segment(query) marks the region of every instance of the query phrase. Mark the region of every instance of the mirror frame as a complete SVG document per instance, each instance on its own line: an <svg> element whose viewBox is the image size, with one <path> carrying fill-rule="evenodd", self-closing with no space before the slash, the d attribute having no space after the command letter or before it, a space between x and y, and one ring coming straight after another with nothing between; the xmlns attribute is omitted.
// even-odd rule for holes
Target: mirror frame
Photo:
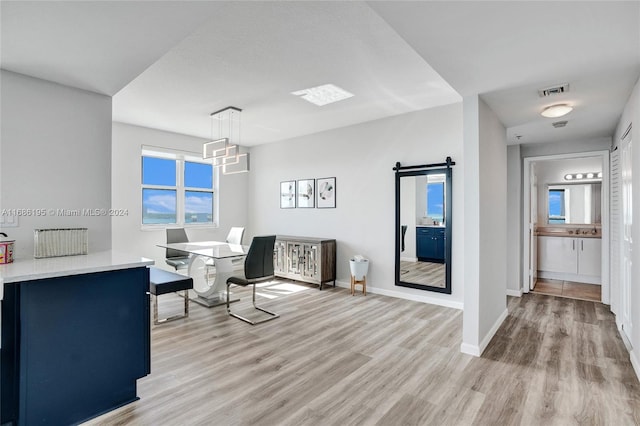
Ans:
<svg viewBox="0 0 640 426"><path fill-rule="evenodd" d="M400 163L396 163L395 184L395 237L395 285L400 286L448 294L452 294L451 281L451 271L452 259L451 255L452 217L452 171L450 159L448 158L449 163L439 164L438 166L445 165L449 167L444 167L423 169L430 166L418 166L415 168L424 168L421 170L411 170L401 171ZM400 260L401 230L400 205L401 195L400 191L401 179L403 177L429 175L432 174L445 174L445 180L446 184L445 193L445 264L445 287L438 287L421 284L406 282L400 280ZM413 167L407 167L408 170Z"/></svg>

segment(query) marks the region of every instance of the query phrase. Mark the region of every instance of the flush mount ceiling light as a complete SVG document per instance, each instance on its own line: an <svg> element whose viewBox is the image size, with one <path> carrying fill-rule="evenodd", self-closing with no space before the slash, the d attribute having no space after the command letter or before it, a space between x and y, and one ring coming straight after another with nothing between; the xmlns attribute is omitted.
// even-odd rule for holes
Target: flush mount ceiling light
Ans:
<svg viewBox="0 0 640 426"><path fill-rule="evenodd" d="M239 149L240 137L240 115L242 110L238 108L230 106L210 114L211 120L211 128L212 140L203 144L203 159L211 159L214 167L221 166L223 174L231 174L245 172L249 172L249 153L241 154Z"/></svg>
<svg viewBox="0 0 640 426"><path fill-rule="evenodd" d="M354 96L354 95L332 84L327 84L319 86L292 92L292 94L300 97L316 105L321 106L340 101Z"/></svg>
<svg viewBox="0 0 640 426"><path fill-rule="evenodd" d="M569 181L574 180L600 180L602 177L602 172L582 172L584 173L566 174L564 177L564 179Z"/></svg>
<svg viewBox="0 0 640 426"><path fill-rule="evenodd" d="M542 110L541 115L548 118L556 118L561 117L567 114L573 110L573 107L567 104L557 104L546 107Z"/></svg>

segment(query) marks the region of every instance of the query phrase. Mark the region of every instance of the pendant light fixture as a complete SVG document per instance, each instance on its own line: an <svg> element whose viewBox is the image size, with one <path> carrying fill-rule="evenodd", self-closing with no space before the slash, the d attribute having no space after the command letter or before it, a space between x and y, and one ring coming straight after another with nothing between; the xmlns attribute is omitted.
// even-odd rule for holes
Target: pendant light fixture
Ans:
<svg viewBox="0 0 640 426"><path fill-rule="evenodd" d="M231 174L249 172L249 153L240 153L241 109L230 106L210 114L211 120L211 130L212 140L203 144L203 159L211 159L214 167L222 167L222 174Z"/></svg>

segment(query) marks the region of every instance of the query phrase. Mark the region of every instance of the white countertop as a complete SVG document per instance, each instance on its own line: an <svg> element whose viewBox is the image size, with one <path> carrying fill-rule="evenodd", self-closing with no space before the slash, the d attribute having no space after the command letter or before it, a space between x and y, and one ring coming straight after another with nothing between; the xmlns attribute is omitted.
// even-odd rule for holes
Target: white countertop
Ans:
<svg viewBox="0 0 640 426"><path fill-rule="evenodd" d="M16 259L13 263L0 265L0 282L10 283L57 277L115 270L126 269L151 265L155 264L153 260L120 252L110 250L82 255L36 259Z"/></svg>

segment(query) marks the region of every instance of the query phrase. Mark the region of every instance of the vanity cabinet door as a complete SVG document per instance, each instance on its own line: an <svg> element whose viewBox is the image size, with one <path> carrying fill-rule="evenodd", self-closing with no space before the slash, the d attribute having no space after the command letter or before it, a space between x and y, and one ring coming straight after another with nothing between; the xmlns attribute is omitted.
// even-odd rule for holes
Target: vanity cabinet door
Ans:
<svg viewBox="0 0 640 426"><path fill-rule="evenodd" d="M579 238L575 240L579 250L578 270L578 274L582 275L599 276L601 275L601 240L597 238Z"/></svg>
<svg viewBox="0 0 640 426"><path fill-rule="evenodd" d="M435 258L439 261L444 262L445 256L445 229L436 229L434 235L434 241L436 249L435 248L436 253Z"/></svg>
<svg viewBox="0 0 640 426"><path fill-rule="evenodd" d="M432 241L432 237L430 233L428 228L418 227L416 230L416 252L418 259L431 258L434 253L435 253L431 243Z"/></svg>
<svg viewBox="0 0 640 426"><path fill-rule="evenodd" d="M578 269L577 242L577 238L538 236L538 270L552 272L576 274Z"/></svg>

